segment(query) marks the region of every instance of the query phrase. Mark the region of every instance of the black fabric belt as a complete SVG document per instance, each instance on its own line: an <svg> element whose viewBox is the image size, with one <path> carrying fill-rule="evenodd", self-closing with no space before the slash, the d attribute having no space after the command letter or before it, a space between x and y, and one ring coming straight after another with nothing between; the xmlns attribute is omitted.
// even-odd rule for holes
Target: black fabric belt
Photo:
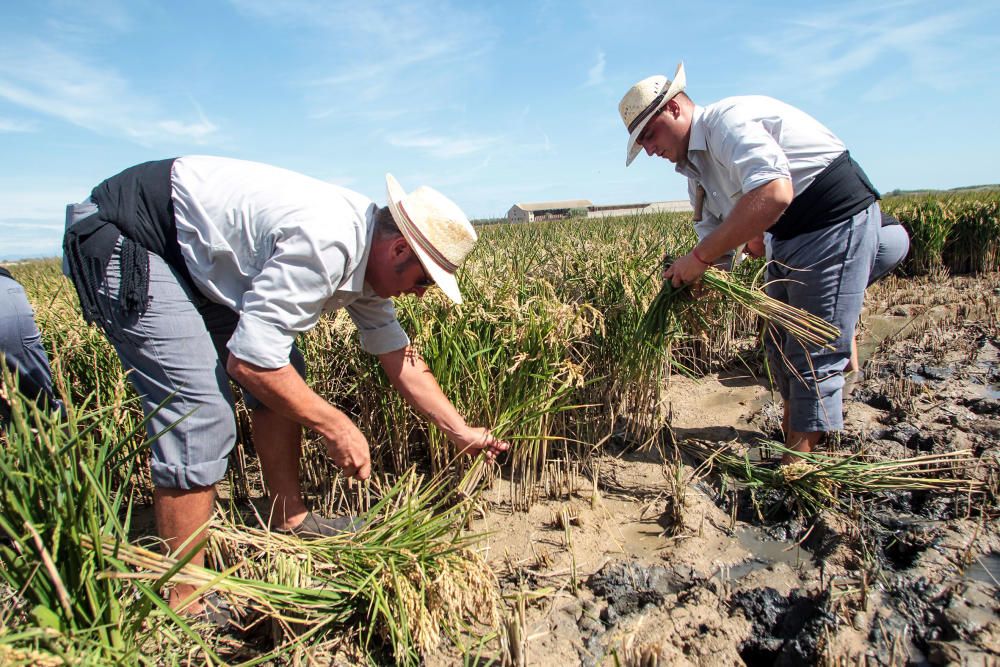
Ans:
<svg viewBox="0 0 1000 667"><path fill-rule="evenodd" d="M859 165L852 159L846 150L820 172L809 186L795 198L775 224L768 231L779 240L786 240L802 234L829 227L844 221L866 208L881 197Z"/></svg>
<svg viewBox="0 0 1000 667"><path fill-rule="evenodd" d="M98 289L118 240L122 237L122 248L120 256L121 283L119 289L119 308L124 315L144 312L148 304L149 251L159 255L185 278L191 280L177 241L170 175L174 158L136 165L104 181L92 190L91 196L98 208L98 212L70 226L64 237L64 251L86 321L99 323L111 336L117 333L109 328L112 320L98 296Z"/></svg>

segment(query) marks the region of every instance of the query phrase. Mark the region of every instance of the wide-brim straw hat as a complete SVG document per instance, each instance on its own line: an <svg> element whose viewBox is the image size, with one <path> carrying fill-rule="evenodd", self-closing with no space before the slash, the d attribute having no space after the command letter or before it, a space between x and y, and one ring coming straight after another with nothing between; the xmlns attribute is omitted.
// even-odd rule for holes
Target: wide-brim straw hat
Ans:
<svg viewBox="0 0 1000 667"><path fill-rule="evenodd" d="M459 304L463 302L455 274L477 241L477 233L464 213L455 203L433 188L422 186L408 194L391 174L386 173L386 183L389 209L399 229L430 277L451 300Z"/></svg>
<svg viewBox="0 0 1000 667"><path fill-rule="evenodd" d="M679 63L673 79L669 80L664 75L655 75L642 80L630 88L619 104L619 111L623 121L630 134L627 145L626 166L630 165L642 148L636 142L646 125L667 102L685 89L686 79L683 63Z"/></svg>

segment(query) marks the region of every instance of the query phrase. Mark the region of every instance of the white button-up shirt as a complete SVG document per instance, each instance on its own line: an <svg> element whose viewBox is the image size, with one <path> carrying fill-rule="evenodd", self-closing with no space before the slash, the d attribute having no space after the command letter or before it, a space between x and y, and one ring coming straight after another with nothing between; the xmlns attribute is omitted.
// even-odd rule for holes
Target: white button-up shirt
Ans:
<svg viewBox="0 0 1000 667"><path fill-rule="evenodd" d="M288 364L290 351L297 335L313 327L324 312L344 307L358 327L362 348L375 355L403 348L410 342L398 322L391 300L378 297L363 280L374 229L375 203L358 193L297 173L264 164L218 157L190 156L174 160L171 178L178 242L194 283L206 297L239 312L239 322L227 348L238 358L265 368L277 368Z"/></svg>
<svg viewBox="0 0 1000 667"><path fill-rule="evenodd" d="M798 109L773 98L762 96L728 97L706 107L694 106L687 160L676 165L676 171L687 176L690 201L695 204L697 186L701 185L705 192L701 220L695 221L695 230L700 241L713 231L732 210L742 195L777 178L790 178L796 196L806 189L823 169L847 148L831 131L807 114Z"/></svg>

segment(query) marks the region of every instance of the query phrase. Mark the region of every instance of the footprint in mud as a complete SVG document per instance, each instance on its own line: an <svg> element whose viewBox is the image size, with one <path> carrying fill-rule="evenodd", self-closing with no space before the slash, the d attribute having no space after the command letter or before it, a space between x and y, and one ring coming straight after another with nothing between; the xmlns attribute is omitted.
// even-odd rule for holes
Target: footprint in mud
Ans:
<svg viewBox="0 0 1000 667"><path fill-rule="evenodd" d="M735 593L729 601L733 612L741 611L753 623L753 630L748 638L740 647L740 655L748 666L814 664L819 656L820 641L825 629L834 627L837 622L836 617L826 609L828 597L825 593L814 599L794 592L788 597L783 596L774 588L766 587Z"/></svg>

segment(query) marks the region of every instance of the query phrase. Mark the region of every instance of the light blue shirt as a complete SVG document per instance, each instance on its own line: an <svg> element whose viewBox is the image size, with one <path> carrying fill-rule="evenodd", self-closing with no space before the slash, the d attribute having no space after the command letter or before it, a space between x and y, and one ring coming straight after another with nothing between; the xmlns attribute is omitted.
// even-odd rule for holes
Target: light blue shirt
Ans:
<svg viewBox="0 0 1000 667"><path fill-rule="evenodd" d="M807 114L798 109L773 98L762 96L728 97L705 107L694 106L687 160L676 165L676 171L687 177L690 201L695 205L697 185L701 185L705 191L701 220L694 222L699 241L709 235L732 210L743 194L777 178L791 179L795 196L800 194L831 161L846 150L846 146L831 131Z"/></svg>
<svg viewBox="0 0 1000 667"><path fill-rule="evenodd" d="M277 368L288 364L290 351L297 335L314 327L323 313L344 307L358 328L362 348L375 355L404 348L410 341L398 322L392 302L375 294L364 280L374 226L375 203L358 193L294 172L255 162L204 156L187 156L174 160L171 179L178 242L193 281L205 296L240 313L239 323L227 347L237 358L265 368Z"/></svg>

